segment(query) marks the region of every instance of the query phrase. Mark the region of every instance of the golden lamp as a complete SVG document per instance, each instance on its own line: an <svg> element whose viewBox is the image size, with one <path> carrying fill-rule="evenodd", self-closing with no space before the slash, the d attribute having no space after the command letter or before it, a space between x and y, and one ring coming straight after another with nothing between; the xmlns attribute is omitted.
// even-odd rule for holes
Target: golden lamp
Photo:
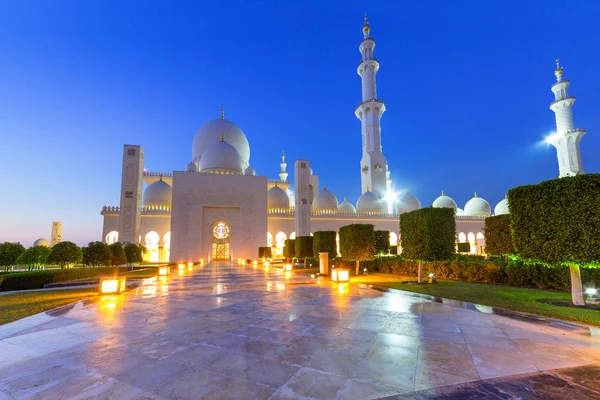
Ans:
<svg viewBox="0 0 600 400"><path fill-rule="evenodd" d="M99 289L99 294L120 294L126 290L126 277L103 277L105 278L100 278Z"/></svg>

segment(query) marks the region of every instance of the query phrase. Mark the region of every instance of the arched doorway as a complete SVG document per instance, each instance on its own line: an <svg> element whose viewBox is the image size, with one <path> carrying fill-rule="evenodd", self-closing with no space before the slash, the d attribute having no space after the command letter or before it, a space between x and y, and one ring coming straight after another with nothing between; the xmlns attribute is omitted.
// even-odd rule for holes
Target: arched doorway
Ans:
<svg viewBox="0 0 600 400"><path fill-rule="evenodd" d="M211 259L215 261L230 261L230 230L227 224L223 221L220 221L213 225L212 232L212 244Z"/></svg>

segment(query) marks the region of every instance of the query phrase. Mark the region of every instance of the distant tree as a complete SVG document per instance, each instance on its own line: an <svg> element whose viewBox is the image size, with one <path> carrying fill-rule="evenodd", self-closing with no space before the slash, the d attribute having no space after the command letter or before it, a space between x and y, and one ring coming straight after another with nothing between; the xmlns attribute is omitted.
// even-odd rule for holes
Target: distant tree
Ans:
<svg viewBox="0 0 600 400"><path fill-rule="evenodd" d="M449 208L437 208L429 207L407 212L400 215L400 226L402 253L403 257L415 260L419 262L418 271L418 282L422 284L422 279L423 263L429 261L446 260L450 258L454 252L455 248L456 223L453 209Z"/></svg>
<svg viewBox="0 0 600 400"><path fill-rule="evenodd" d="M76 244L69 241L64 241L56 244L51 248L47 259L47 263L59 265L62 268L68 268L72 266L72 265L81 261L83 256L82 251Z"/></svg>
<svg viewBox="0 0 600 400"><path fill-rule="evenodd" d="M390 248L389 231L383 230L376 230L375 233L375 244L376 254L381 255L385 255L390 252Z"/></svg>
<svg viewBox="0 0 600 400"><path fill-rule="evenodd" d="M128 262L127 259L125 252L121 243L120 242L116 242L110 245L109 244L109 248L111 253L111 265L114 266L119 266L124 264Z"/></svg>
<svg viewBox="0 0 600 400"><path fill-rule="evenodd" d="M485 219L484 235L485 241L485 249L488 254L503 256L508 260L508 255L515 254L510 227L510 214L504 214L502 215L492 216Z"/></svg>
<svg viewBox="0 0 600 400"><path fill-rule="evenodd" d="M16 263L18 265L23 265L28 267L28 269L36 268L45 266L48 257L50 253L50 249L45 246L33 246L26 250L17 258Z"/></svg>
<svg viewBox="0 0 600 400"><path fill-rule="evenodd" d="M93 267L100 266L110 266L111 264L112 253L107 244L97 241L95 242L90 242L87 247L87 259L86 265L93 266Z"/></svg>
<svg viewBox="0 0 600 400"><path fill-rule="evenodd" d="M507 198L510 205L510 223L512 239L517 254L523 259L538 261L549 267L564 265L570 267L572 300L575 305L584 305L580 268L598 268L600 264L600 174L583 174L577 176L554 179L534 185L521 186L509 190Z"/></svg>
<svg viewBox="0 0 600 400"><path fill-rule="evenodd" d="M337 231L318 231L314 233L313 242L313 250L314 258L317 259L319 258L319 253L324 252L328 252L328 258L331 259L337 257L337 239L336 241Z"/></svg>
<svg viewBox="0 0 600 400"><path fill-rule="evenodd" d="M25 250L24 246L19 243L3 242L5 243L0 244L0 266L3 266L7 268L15 265L18 258Z"/></svg>
<svg viewBox="0 0 600 400"><path fill-rule="evenodd" d="M355 274L359 275L359 262L374 259L376 254L375 243L375 235L374 226L370 224L352 224L341 227L339 232L340 238L340 251L342 259L346 261L356 261L356 269Z"/></svg>
<svg viewBox="0 0 600 400"><path fill-rule="evenodd" d="M294 258L295 256L295 239L287 239L284 241L283 256L284 258L290 260Z"/></svg>
<svg viewBox="0 0 600 400"><path fill-rule="evenodd" d="M304 267L306 268L307 264L305 259L313 256L313 236L297 236L295 240L295 257L300 258L304 258Z"/></svg>
<svg viewBox="0 0 600 400"><path fill-rule="evenodd" d="M131 266L137 263L141 263L143 260L142 248L138 244L128 243L124 246L124 250L127 262Z"/></svg>

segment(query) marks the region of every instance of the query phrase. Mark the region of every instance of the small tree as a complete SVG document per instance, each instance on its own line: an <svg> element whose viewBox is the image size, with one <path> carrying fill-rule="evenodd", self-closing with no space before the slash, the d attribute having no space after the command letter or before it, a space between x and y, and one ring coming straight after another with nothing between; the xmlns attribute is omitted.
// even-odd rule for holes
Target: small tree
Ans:
<svg viewBox="0 0 600 400"><path fill-rule="evenodd" d="M375 233L375 244L376 254L380 255L384 255L390 253L390 248L389 231L383 230L376 230Z"/></svg>
<svg viewBox="0 0 600 400"><path fill-rule="evenodd" d="M287 239L284 241L283 256L286 259L293 259L295 256L295 239Z"/></svg>
<svg viewBox="0 0 600 400"><path fill-rule="evenodd" d="M138 244L128 243L124 246L124 250L127 262L131 266L137 263L141 263L143 259L142 249Z"/></svg>
<svg viewBox="0 0 600 400"><path fill-rule="evenodd" d="M68 241L64 241L56 244L51 248L47 259L47 263L59 265L62 268L68 268L72 266L72 265L81 261L83 256L82 251L76 244Z"/></svg>
<svg viewBox="0 0 600 400"><path fill-rule="evenodd" d="M0 266L3 266L7 268L15 265L18 258L25 250L24 246L18 243L3 242L5 243L0 244Z"/></svg>
<svg viewBox="0 0 600 400"><path fill-rule="evenodd" d="M418 282L422 284L422 279L423 263L429 261L446 260L450 258L454 252L455 248L455 242L456 226L454 214L454 210L450 208L435 208L431 207L416 210L401 214L400 219L401 244L404 257L418 261Z"/></svg>
<svg viewBox="0 0 600 400"><path fill-rule="evenodd" d="M272 256L272 251L271 247L267 246L265 247L259 247L258 250L258 257L261 258L271 258Z"/></svg>
<svg viewBox="0 0 600 400"><path fill-rule="evenodd" d="M510 228L510 214L502 214L504 215L493 216L486 218L485 221L484 233L486 253L494 255L504 256L508 263L508 256L515 253Z"/></svg>
<svg viewBox="0 0 600 400"><path fill-rule="evenodd" d="M24 265L28 267L28 269L42 267L46 266L46 261L50 252L49 248L45 246L34 246L24 251L17 259L16 262L17 265Z"/></svg>
<svg viewBox="0 0 600 400"><path fill-rule="evenodd" d="M333 231L318 231L314 233L313 242L313 254L315 259L319 259L319 253L323 252L327 252L329 259L337 258L337 242L336 240L337 232Z"/></svg>
<svg viewBox="0 0 600 400"><path fill-rule="evenodd" d="M124 264L127 263L127 258L125 252L121 243L120 242L116 242L108 246L110 250L111 254L111 263L110 261L111 266L119 266Z"/></svg>
<svg viewBox="0 0 600 400"><path fill-rule="evenodd" d="M298 258L304 258L304 267L306 268L307 264L305 259L313 256L313 236L298 236L295 240L295 256Z"/></svg>
<svg viewBox="0 0 600 400"><path fill-rule="evenodd" d="M570 266L572 298L574 305L584 305L580 267L592 268L600 266L600 174L584 174L571 177L564 177L543 182L539 184L516 187L508 191L508 201L510 205L510 224L513 243L517 254L524 259L535 260L551 267L562 265Z"/></svg>
<svg viewBox="0 0 600 400"><path fill-rule="evenodd" d="M359 262L373 259L376 255L375 242L375 235L374 226L370 224L351 224L340 228L340 251L342 259L346 261L356 261L356 267L355 274L359 275Z"/></svg>
<svg viewBox="0 0 600 400"><path fill-rule="evenodd" d="M88 251L87 260L86 264L90 266L110 266L111 264L112 253L108 245L102 242L97 241L95 242L90 242L88 245Z"/></svg>

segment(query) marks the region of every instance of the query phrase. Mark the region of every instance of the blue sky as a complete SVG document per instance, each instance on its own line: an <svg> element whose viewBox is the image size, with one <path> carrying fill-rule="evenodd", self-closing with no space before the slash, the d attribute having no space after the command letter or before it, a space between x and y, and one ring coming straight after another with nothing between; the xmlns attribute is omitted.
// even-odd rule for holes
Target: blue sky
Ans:
<svg viewBox="0 0 600 400"><path fill-rule="evenodd" d="M145 150L147 170L158 171L181 169L190 161L193 135L205 121L218 117L222 103L228 118L243 128L251 144L251 163L259 175L277 176L280 151L285 149L290 166L296 158L308 158L321 181L341 199L345 196L354 203L360 194L361 125L352 112L361 99L360 78L356 73L364 12L368 11L380 66L377 91L388 107L382 119L382 141L396 190L407 188L428 206L444 189L462 207L475 191L494 206L511 187L556 178L558 171L555 150L539 142L554 129L554 115L549 109L555 57L560 57L571 86L570 94L577 97L574 112L575 125L588 131L581 144L585 172L599 172L600 124L600 40L600 2L531 1L527 2L263 1L32 1L12 1L0 3L0 166L4 174L4 188L0 200L0 241L20 241L28 246L38 237L49 237L52 221L63 221L63 238L81 244L101 238L102 218L99 213L102 205L118 205L123 143L140 144Z"/></svg>

